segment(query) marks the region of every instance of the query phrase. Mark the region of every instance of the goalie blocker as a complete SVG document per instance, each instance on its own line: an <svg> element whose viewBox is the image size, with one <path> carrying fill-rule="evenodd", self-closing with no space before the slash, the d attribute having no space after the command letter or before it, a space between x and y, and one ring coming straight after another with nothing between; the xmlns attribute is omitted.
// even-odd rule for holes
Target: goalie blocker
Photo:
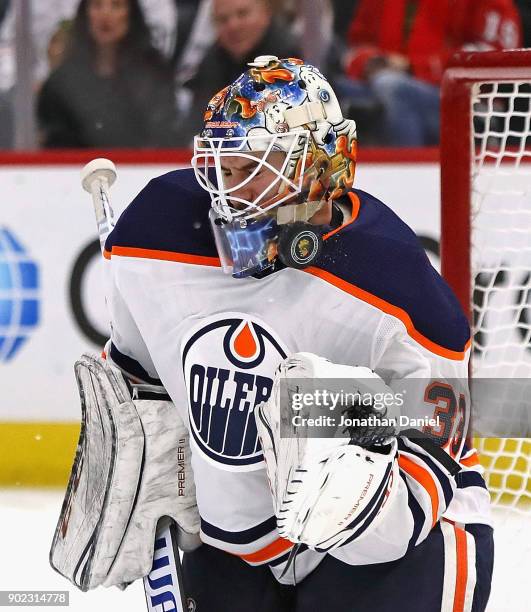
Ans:
<svg viewBox="0 0 531 612"><path fill-rule="evenodd" d="M178 527L179 547L184 550L192 550L199 545L199 518L195 498L195 487L191 469L187 430L164 389L148 385L129 386L120 371L108 364L105 360L84 354L74 366L81 400L82 422L79 443L66 494L50 552L50 562L53 568L85 592L100 585L122 587L149 574L152 564L157 524L162 517L173 519Z"/></svg>

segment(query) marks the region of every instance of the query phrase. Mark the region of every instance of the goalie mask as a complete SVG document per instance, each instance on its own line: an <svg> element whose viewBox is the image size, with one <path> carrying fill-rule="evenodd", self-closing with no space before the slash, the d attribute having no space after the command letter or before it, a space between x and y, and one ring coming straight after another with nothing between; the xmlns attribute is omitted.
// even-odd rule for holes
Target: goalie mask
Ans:
<svg viewBox="0 0 531 612"><path fill-rule="evenodd" d="M323 231L330 228L313 224L312 220L322 207L345 194L353 184L356 156L356 122L343 118L337 99L330 85L317 69L294 58L280 60L273 56L261 56L233 83L216 94L209 103L204 115L205 123L201 134L195 137L192 163L198 182L211 195L212 205L210 218L223 269L238 278L258 273L273 266L278 257L289 267L302 268L314 262L320 252Z"/></svg>

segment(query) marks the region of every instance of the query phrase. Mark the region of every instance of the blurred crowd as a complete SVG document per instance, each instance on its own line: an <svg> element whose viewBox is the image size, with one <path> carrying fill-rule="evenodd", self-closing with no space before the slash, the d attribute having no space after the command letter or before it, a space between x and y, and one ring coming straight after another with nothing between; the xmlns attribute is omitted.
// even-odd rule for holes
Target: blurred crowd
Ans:
<svg viewBox="0 0 531 612"><path fill-rule="evenodd" d="M273 54L282 57L301 57L319 67L335 87L345 115L357 120L359 140L365 145L407 147L437 145L439 132L439 88L444 68L454 51L465 49L483 51L531 46L531 2L525 0L49 0L32 2L32 39L35 60L34 91L39 146L45 148L188 147L201 126L203 110L213 94L235 79L257 55ZM13 92L16 80L9 68L8 50L15 33L14 4L19 0L0 0L0 148L13 146Z"/></svg>

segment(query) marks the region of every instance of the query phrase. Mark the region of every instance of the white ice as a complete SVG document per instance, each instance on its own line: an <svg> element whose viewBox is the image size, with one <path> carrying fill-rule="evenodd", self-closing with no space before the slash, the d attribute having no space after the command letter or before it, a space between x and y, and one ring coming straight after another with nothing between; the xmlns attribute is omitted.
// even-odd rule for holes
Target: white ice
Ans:
<svg viewBox="0 0 531 612"><path fill-rule="evenodd" d="M99 588L89 592L83 593L51 568L48 561L49 550L62 503L63 493L58 491L12 489L0 491L0 545L1 553L0 590L58 590L69 591L70 607L48 606L45 610L58 610L80 612L89 612L113 610L126 610L130 612L147 612L142 581L134 582L124 592L115 587L107 588ZM38 607L16 606L17 610L37 611Z"/></svg>
<svg viewBox="0 0 531 612"><path fill-rule="evenodd" d="M63 498L63 493L55 490L0 489L0 546L1 552L0 590L67 590L70 594L70 608L50 606L48 610L69 610L77 612L93 612L97 610L126 610L130 612L145 612L146 606L142 583L138 581L122 592L116 588L99 588L84 594L50 568L48 560L49 550ZM491 599L488 608L488 612L525 612L529 611L531 564L531 517L496 513L496 546L495 569ZM35 610L35 607L17 606L17 610Z"/></svg>

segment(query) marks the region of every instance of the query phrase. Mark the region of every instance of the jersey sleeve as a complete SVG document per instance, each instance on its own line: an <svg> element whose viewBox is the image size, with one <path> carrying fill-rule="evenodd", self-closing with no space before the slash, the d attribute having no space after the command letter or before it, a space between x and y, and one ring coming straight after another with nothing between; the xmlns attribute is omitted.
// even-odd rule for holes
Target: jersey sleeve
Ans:
<svg viewBox="0 0 531 612"><path fill-rule="evenodd" d="M106 358L123 372L126 377L136 382L146 383L156 385L162 385L148 350L128 306L119 289L116 274L111 261L106 261L107 303L111 318L111 336L105 347Z"/></svg>
<svg viewBox="0 0 531 612"><path fill-rule="evenodd" d="M489 501L489 495L477 464L477 454L464 445L464 437L468 423L469 399L467 380L468 351L464 352L461 358L438 355L416 343L398 322L383 319L372 349L376 360L375 370L396 391L407 388L403 413L410 415L440 411L440 427L423 427L408 436L406 432L399 436L397 458L399 481L388 501L383 519L357 539L329 553L350 565L386 562L401 558L410 550L423 542L430 532L443 517L460 522L487 522Z"/></svg>

